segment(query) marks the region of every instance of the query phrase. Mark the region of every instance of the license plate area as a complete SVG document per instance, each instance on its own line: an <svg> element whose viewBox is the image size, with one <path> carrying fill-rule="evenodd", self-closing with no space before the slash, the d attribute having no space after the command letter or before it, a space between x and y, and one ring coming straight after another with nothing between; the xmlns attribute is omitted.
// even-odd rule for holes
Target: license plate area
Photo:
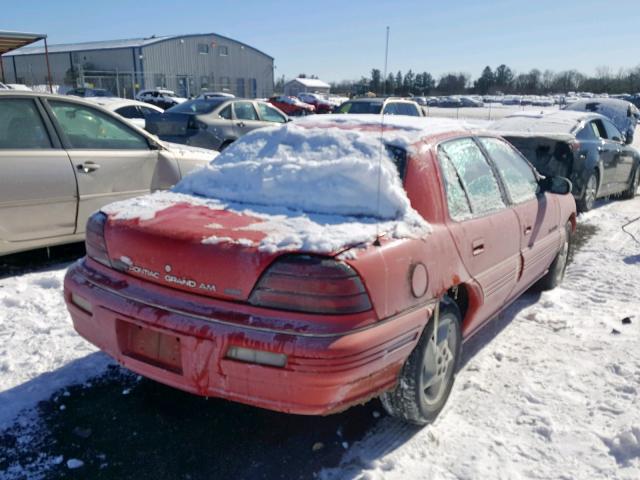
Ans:
<svg viewBox="0 0 640 480"><path fill-rule="evenodd" d="M134 359L177 374L182 374L181 353L181 345L179 337L141 326L119 319L116 324L116 331L121 352L126 356Z"/></svg>

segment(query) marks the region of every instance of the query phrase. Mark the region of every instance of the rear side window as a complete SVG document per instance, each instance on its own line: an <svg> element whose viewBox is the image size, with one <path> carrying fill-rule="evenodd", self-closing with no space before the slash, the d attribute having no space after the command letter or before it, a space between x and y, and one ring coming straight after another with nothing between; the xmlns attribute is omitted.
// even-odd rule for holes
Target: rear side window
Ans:
<svg viewBox="0 0 640 480"><path fill-rule="evenodd" d="M235 118L241 120L258 120L257 114L251 102L237 102L234 104Z"/></svg>
<svg viewBox="0 0 640 480"><path fill-rule="evenodd" d="M46 149L53 148L50 139L34 101L30 99L8 98L4 99L0 99L0 149Z"/></svg>
<svg viewBox="0 0 640 480"><path fill-rule="evenodd" d="M576 133L576 139L584 141L589 141L596 140L598 137L597 131L594 132L593 123L589 122L589 123Z"/></svg>
<svg viewBox="0 0 640 480"><path fill-rule="evenodd" d="M602 120L603 123L607 133L607 138L616 141L621 142L622 140L622 135L618 128L610 122L607 120Z"/></svg>
<svg viewBox="0 0 640 480"><path fill-rule="evenodd" d="M482 151L471 138L465 138L444 143L440 147L439 157L447 157L457 175L459 182L467 197L471 208L471 212L475 217L506 207L496 178Z"/></svg>
<svg viewBox="0 0 640 480"><path fill-rule="evenodd" d="M58 122L73 149L102 149L125 150L148 150L149 146L145 138L126 126L123 122L117 120L95 109L77 104L50 100L48 102Z"/></svg>
<svg viewBox="0 0 640 480"><path fill-rule="evenodd" d="M136 106L130 106L132 105L128 106L122 107L114 111L117 113L122 116L126 118L144 118L143 114L140 112Z"/></svg>
<svg viewBox="0 0 640 480"><path fill-rule="evenodd" d="M286 123L286 118L275 109L263 103L259 102L256 104L261 118L264 121L280 123Z"/></svg>
<svg viewBox="0 0 640 480"><path fill-rule="evenodd" d="M536 198L539 188L537 180L530 165L521 156L518 152L504 141L494 138L485 137L479 139L481 143L491 158L499 173L508 192L511 199L514 203L521 203Z"/></svg>
<svg viewBox="0 0 640 480"><path fill-rule="evenodd" d="M450 158L441 150L439 154L439 159L444 179L448 208L450 216L453 220L460 221L470 218L472 213L467 194L462 184L462 182Z"/></svg>
<svg viewBox="0 0 640 480"><path fill-rule="evenodd" d="M392 102L385 105L383 114L394 115L399 115L418 116L420 115L415 105L409 103L397 102Z"/></svg>

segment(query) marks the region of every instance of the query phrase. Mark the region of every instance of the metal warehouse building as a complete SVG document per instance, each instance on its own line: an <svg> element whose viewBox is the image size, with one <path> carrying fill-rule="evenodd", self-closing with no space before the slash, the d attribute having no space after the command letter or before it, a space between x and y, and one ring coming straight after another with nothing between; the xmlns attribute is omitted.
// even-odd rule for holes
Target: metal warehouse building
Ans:
<svg viewBox="0 0 640 480"><path fill-rule="evenodd" d="M216 34L194 34L189 35L156 37L59 45L50 45L49 49L52 83L61 86L61 90L79 86L88 86L107 89L118 96L131 97L139 90L157 87L165 87L173 90L182 96L197 95L204 91L226 91L242 97L266 97L272 95L274 80L274 58L257 49L238 41ZM39 85L48 83L44 47L25 47L2 56L6 82L33 85Z"/></svg>

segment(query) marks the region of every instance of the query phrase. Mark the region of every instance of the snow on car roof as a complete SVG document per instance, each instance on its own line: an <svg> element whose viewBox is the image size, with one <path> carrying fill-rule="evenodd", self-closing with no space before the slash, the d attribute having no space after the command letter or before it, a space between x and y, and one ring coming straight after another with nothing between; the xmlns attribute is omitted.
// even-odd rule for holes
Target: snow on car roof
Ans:
<svg viewBox="0 0 640 480"><path fill-rule="evenodd" d="M244 136L226 149L206 167L189 174L168 193L162 193L117 203L102 209L116 219L151 219L158 212L180 202L234 211L264 219L260 229L269 231L269 235L260 242L259 248L265 251L302 250L320 253L336 252L352 246L373 241L378 233L385 233L393 238L415 237L429 233L430 226L411 206L395 164L385 148L386 143L407 146L423 137L450 131L468 130L472 127L453 120L384 116L384 132L380 135L380 116L334 115L328 117L311 117L277 127L259 129ZM202 240L208 244L228 240L209 237Z"/></svg>
<svg viewBox="0 0 640 480"><path fill-rule="evenodd" d="M561 110L547 113L533 113L525 112L509 116L495 122L488 127L491 130L502 132L523 132L531 134L546 134L573 135L580 124L584 121L599 116L589 113Z"/></svg>

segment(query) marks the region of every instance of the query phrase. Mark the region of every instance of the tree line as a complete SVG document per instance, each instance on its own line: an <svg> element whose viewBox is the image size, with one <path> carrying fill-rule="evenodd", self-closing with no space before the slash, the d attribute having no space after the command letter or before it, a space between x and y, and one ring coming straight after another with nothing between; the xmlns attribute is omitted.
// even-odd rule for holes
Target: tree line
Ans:
<svg viewBox="0 0 640 480"><path fill-rule="evenodd" d="M588 76L576 70L557 71L533 69L526 73L518 73L506 65L502 64L493 69L487 65L479 77L473 80L468 73L456 72L446 73L436 79L428 72L415 73L411 70L405 72L390 73L384 80L380 69L372 69L369 77L363 77L356 81L331 82L332 92L340 94L363 94L371 92L377 95L394 95L399 96L418 95L422 96L433 95L476 94L482 95L493 94L516 94L539 95L577 91L614 94L628 93L632 94L640 92L640 65L631 69L622 69L614 73L607 67L598 67L594 75Z"/></svg>

